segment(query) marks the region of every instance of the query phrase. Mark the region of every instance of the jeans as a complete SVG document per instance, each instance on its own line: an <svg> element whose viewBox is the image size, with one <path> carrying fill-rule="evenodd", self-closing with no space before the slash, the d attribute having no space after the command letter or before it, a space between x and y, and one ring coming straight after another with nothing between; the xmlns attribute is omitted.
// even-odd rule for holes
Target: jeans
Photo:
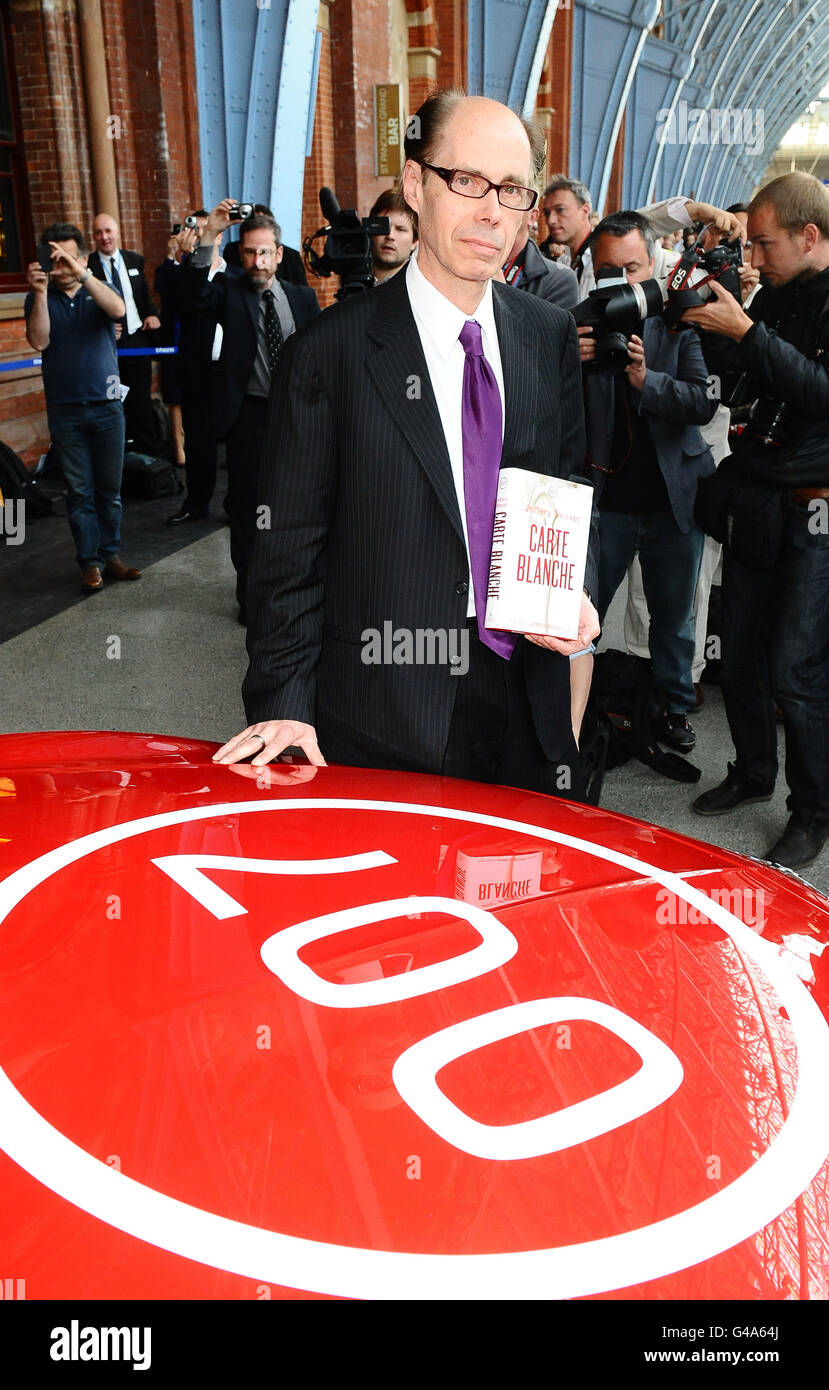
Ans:
<svg viewBox="0 0 829 1390"><path fill-rule="evenodd" d="M784 545L775 569L763 572L748 570L725 549L723 554L721 683L739 771L771 786L777 772L777 731L775 701L783 714L790 810L829 816L829 535L817 529L808 508L791 502L787 512Z"/></svg>
<svg viewBox="0 0 829 1390"><path fill-rule="evenodd" d="M642 515L600 511L600 555L598 573L598 615L602 621L634 555L639 554L644 592L650 614L649 647L656 684L665 697L668 711L685 712L695 704L691 670L695 647L693 600L703 550L704 533L694 526L686 535L679 530L672 512L666 510Z"/></svg>
<svg viewBox="0 0 829 1390"><path fill-rule="evenodd" d="M99 400L83 403L52 405L48 411L50 435L62 474L68 488L67 514L77 553L76 558L83 571L93 565L102 566L120 551L121 485L123 466L125 431L123 407L120 401Z"/></svg>

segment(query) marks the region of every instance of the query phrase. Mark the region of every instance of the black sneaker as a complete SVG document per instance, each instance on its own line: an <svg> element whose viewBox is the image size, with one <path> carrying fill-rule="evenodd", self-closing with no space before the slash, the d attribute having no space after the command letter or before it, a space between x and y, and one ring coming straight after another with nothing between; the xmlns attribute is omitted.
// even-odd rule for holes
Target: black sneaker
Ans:
<svg viewBox="0 0 829 1390"><path fill-rule="evenodd" d="M829 818L804 812L794 812L791 816L784 832L764 857L769 861L790 869L799 869L812 863L820 854L829 837Z"/></svg>
<svg viewBox="0 0 829 1390"><path fill-rule="evenodd" d="M750 804L770 800L773 795L774 787L767 787L756 779L746 776L732 763L728 763L728 771L725 780L715 787L704 793L692 803L692 808L697 814L712 816L726 814L742 804Z"/></svg>
<svg viewBox="0 0 829 1390"><path fill-rule="evenodd" d="M695 732L689 723L684 712L667 711L654 722L654 733L659 740L666 743L672 748L681 753L689 753L693 750L696 740Z"/></svg>

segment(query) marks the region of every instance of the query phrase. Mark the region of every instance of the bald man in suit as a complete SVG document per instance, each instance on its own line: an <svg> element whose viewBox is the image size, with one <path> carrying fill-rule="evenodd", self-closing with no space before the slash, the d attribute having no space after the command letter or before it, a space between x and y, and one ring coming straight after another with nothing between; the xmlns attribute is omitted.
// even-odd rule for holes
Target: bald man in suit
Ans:
<svg viewBox="0 0 829 1390"><path fill-rule="evenodd" d="M296 744L312 762L419 770L578 796L577 752L570 723L569 657L597 636L595 542L589 557L577 640L519 636L513 645L483 627L497 468L511 465L568 479L584 472L585 439L577 338L569 313L493 281L516 237L521 217L537 199L532 186L544 151L538 131L498 102L440 92L427 101L408 127L403 193L419 220L419 249L406 268L383 285L338 304L286 347L272 394L260 476L260 501L271 509L272 527L259 533L248 583L250 668L243 687L249 725L214 755L222 763L250 757L260 766ZM400 633L446 632L463 640L447 644L448 660L372 662L366 641L389 622ZM469 391L477 393L481 426L470 426Z"/></svg>

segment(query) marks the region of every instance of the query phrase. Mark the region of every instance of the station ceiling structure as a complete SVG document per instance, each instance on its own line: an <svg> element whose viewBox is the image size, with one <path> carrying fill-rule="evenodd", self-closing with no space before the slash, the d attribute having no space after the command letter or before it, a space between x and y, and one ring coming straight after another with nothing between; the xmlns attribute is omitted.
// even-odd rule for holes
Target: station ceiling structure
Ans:
<svg viewBox="0 0 829 1390"><path fill-rule="evenodd" d="M570 174L586 182L599 209L607 194L618 137L624 131L623 203L632 207L679 192L723 205L749 196L782 136L829 79L829 9L824 0L552 0L467 0L467 90L499 99L528 114L534 109L543 64L558 11L573 6ZM318 0L261 0L242 6L235 0L193 0L202 166L208 206L232 190L269 190L268 202L279 207L286 241L298 245L305 159L313 126L319 46L316 30Z"/></svg>

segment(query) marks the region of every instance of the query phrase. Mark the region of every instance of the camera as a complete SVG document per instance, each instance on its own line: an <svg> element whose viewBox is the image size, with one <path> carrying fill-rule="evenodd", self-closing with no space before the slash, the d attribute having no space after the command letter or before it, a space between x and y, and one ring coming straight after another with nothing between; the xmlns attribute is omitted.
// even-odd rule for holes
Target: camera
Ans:
<svg viewBox="0 0 829 1390"><path fill-rule="evenodd" d="M631 362L628 346L630 335L640 331L644 320L663 313L663 300L658 280L652 279L632 284L628 282L625 272L613 266L596 270L597 286L584 301L571 311L577 324L592 326L596 350L595 360L586 365L610 375L621 374Z"/></svg>
<svg viewBox="0 0 829 1390"><path fill-rule="evenodd" d="M791 417L789 404L771 396L757 396L757 387L750 373L742 372L726 403L731 411L732 425L740 425L745 434L765 445L784 447L788 440Z"/></svg>
<svg viewBox="0 0 829 1390"><path fill-rule="evenodd" d="M369 237L388 234L390 229L388 217L360 219L355 209L341 210L332 189L323 186L319 193L320 206L328 224L303 241L303 250L312 273L324 279L335 273L341 277L341 285L336 298L373 287L374 275ZM325 243L322 255L314 251L313 242L324 235Z"/></svg>
<svg viewBox="0 0 829 1390"><path fill-rule="evenodd" d="M185 217L183 224L179 223L173 224L171 234L176 236L180 234L183 226L185 229L198 230L198 220L195 215L190 214Z"/></svg>
<svg viewBox="0 0 829 1390"><path fill-rule="evenodd" d="M233 203L228 211L228 215L231 222L239 222L245 220L253 215L254 205L250 203L241 203L237 201Z"/></svg>
<svg viewBox="0 0 829 1390"><path fill-rule="evenodd" d="M668 283L668 297L665 309L665 321L669 328L679 327L684 311L703 305L711 297L710 282L716 280L740 302L740 289L739 268L743 263L741 241L729 242L725 234L718 245L706 251L700 245L705 232L704 228L692 246L684 251L671 273Z"/></svg>

